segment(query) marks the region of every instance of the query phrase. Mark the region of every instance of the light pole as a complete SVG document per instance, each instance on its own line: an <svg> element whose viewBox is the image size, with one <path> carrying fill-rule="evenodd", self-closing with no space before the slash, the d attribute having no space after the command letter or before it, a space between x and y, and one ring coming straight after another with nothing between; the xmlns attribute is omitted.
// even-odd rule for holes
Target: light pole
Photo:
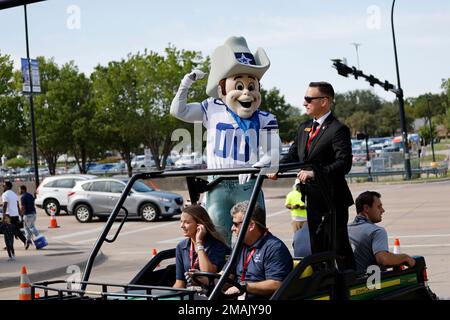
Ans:
<svg viewBox="0 0 450 320"><path fill-rule="evenodd" d="M394 26L394 19L393 21L394 12L395 0L393 0L391 12L391 22L393 41L395 59L397 78L397 84L398 82L397 88L398 92L397 97L399 101L400 121L401 127L404 146L404 157L406 177L407 180L410 180L412 176L409 150L407 132L406 121L404 107L403 91L401 87L399 69L397 53Z"/></svg>
<svg viewBox="0 0 450 320"><path fill-rule="evenodd" d="M354 43L356 42L352 43L351 44L355 46L357 59L357 63L358 69L360 69L359 54L358 49L360 45L361 47L361 44L359 43Z"/></svg>
<svg viewBox="0 0 450 320"><path fill-rule="evenodd" d="M429 96L427 96L428 112L428 116L430 131L430 138L432 151L432 155L433 163L437 162L436 161L435 157L434 144L434 140L432 126L431 115L432 117L430 105L431 97Z"/></svg>
<svg viewBox="0 0 450 320"><path fill-rule="evenodd" d="M34 116L33 97L33 86L31 66L31 62L29 52L28 30L27 17L27 8L26 3L24 6L25 24L26 46L29 76L30 82L30 91L29 95L30 111L30 119L32 139L32 151L34 166L35 180L35 184L37 190L39 183L38 160L37 155L36 137L35 128Z"/></svg>

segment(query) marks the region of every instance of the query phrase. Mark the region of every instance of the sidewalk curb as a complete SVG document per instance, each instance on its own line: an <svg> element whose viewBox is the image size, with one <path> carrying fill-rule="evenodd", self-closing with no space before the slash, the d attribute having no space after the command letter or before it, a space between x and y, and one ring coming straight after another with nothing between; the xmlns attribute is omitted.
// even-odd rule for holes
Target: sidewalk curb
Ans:
<svg viewBox="0 0 450 320"><path fill-rule="evenodd" d="M62 277L71 275L66 273L67 268L72 265L77 265L82 270L84 269L88 261L88 257L80 262L74 263L49 270L42 271L34 273L28 273L31 283L35 283L60 276ZM8 288L16 286L19 287L20 278L19 269L17 276L0 277L0 289ZM95 259L94 266L104 263L108 258L101 250Z"/></svg>

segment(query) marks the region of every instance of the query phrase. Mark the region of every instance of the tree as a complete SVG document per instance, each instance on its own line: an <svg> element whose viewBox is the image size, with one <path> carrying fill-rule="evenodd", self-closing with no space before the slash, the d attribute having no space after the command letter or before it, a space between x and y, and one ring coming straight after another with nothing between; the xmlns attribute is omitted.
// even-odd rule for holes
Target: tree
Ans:
<svg viewBox="0 0 450 320"><path fill-rule="evenodd" d="M17 154L17 149L25 143L27 135L26 131L24 110L23 103L17 90L16 89L15 76L13 66L13 62L8 55L4 55L0 54L0 154L6 154L9 156Z"/></svg>
<svg viewBox="0 0 450 320"><path fill-rule="evenodd" d="M386 102L376 114L376 123L377 121L376 134L379 136L394 136L399 128L400 130L400 119L398 106L394 103Z"/></svg>
<svg viewBox="0 0 450 320"><path fill-rule="evenodd" d="M48 168L51 175L54 175L56 170L56 162L59 156L67 152L69 148L71 141L72 110L66 102L70 99L71 92L68 90L70 78L65 76L65 72L61 73L61 70L55 62L53 58L49 59L42 57L38 57L39 66L41 81L41 94L34 96L34 102L36 138L38 150L47 162ZM73 64L69 64L61 69L73 68Z"/></svg>
<svg viewBox="0 0 450 320"><path fill-rule="evenodd" d="M281 94L279 89L273 88L269 90L261 89L261 93L262 101L261 110L269 112L275 115L277 119L279 127L279 131L280 137L282 141L291 141L295 138L299 124L304 121L308 119L308 115L301 115L300 110L289 104L285 100L284 95Z"/></svg>
<svg viewBox="0 0 450 320"><path fill-rule="evenodd" d="M333 107L333 111L336 117L343 121L357 112L357 111L366 112L373 115L380 109L382 104L382 100L376 95L369 90L354 90L342 94L338 92L335 96L335 102Z"/></svg>
<svg viewBox="0 0 450 320"><path fill-rule="evenodd" d="M367 132L370 136L374 136L376 131L377 125L375 119L377 118L373 115L366 111L356 111L354 114L346 118L345 122L350 129L353 136L356 136L357 133L363 133Z"/></svg>
<svg viewBox="0 0 450 320"><path fill-rule="evenodd" d="M414 118L427 118L430 111L433 117L438 116L446 113L446 95L442 94L435 94L427 93L429 94L424 94L417 96L419 97L411 98L407 99L407 103L411 105L414 111Z"/></svg>
<svg viewBox="0 0 450 320"><path fill-rule="evenodd" d="M136 58L128 54L127 60L115 61L109 62L106 67L98 65L95 69L91 76L93 92L93 102L95 106L95 118L94 123L99 127L99 140L104 141L104 146L119 151L122 157L126 161L129 177L132 173L131 160L132 154L139 146L143 139L142 126L143 128L142 110L137 89L138 68Z"/></svg>
<svg viewBox="0 0 450 320"><path fill-rule="evenodd" d="M87 173L87 161L89 157L91 159L96 157L100 151L98 127L95 123L95 109L91 100L91 82L84 74L79 72L73 61L63 65L60 71L60 92L65 94L59 98L61 106L64 110L71 111L67 115L70 124L67 129L71 139L66 142L69 150L73 153L81 173Z"/></svg>
<svg viewBox="0 0 450 320"><path fill-rule="evenodd" d="M419 134L425 141L425 145L426 145L431 142L431 139L430 128L429 124L425 124L419 128ZM436 137L436 133L437 135L436 129L436 125L432 122L431 128L431 132L434 140Z"/></svg>
<svg viewBox="0 0 450 320"><path fill-rule="evenodd" d="M138 59L141 63L138 73L138 88L143 102L141 105L143 112L143 143L151 150L157 169L164 169L166 165L167 159L171 151L178 141L172 141L172 133L177 129L184 128L189 130L193 139L203 139L192 134L194 130L192 125L181 121L171 116L169 111L171 103L178 89L181 80L185 74L196 68L207 72L209 64L209 59L203 59L199 52L192 51L178 50L174 46L169 46L165 51L164 57L153 52L145 53ZM188 97L189 101L202 101L207 98L205 91L206 83L206 78L197 82L190 88Z"/></svg>

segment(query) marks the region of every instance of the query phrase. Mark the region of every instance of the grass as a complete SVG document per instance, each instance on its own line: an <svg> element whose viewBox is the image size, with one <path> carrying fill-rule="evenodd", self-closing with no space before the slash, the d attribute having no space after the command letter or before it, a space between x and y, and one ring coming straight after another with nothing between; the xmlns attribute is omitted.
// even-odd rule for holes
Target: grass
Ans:
<svg viewBox="0 0 450 320"><path fill-rule="evenodd" d="M421 163L427 162L431 162L433 160L432 158L432 154L428 154L427 156L423 157L421 157ZM444 161L446 159L446 155L440 154L435 154L435 160L438 161Z"/></svg>
<svg viewBox="0 0 450 320"><path fill-rule="evenodd" d="M445 143L437 143L439 144L435 144L434 147L435 151L439 151L446 150L450 149L449 145ZM431 146L429 146L428 149L428 151L431 151Z"/></svg>

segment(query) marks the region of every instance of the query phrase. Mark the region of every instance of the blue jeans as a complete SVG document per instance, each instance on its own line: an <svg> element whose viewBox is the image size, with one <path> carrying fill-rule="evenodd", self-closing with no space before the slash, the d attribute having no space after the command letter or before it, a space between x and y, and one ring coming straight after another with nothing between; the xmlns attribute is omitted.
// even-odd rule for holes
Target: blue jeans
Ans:
<svg viewBox="0 0 450 320"><path fill-rule="evenodd" d="M237 180L225 180L221 182L210 191L206 193L206 208L216 228L225 238L230 245L231 243L231 236L232 218L230 210L237 203L250 199L256 180L253 179L244 184L239 184ZM264 197L262 189L258 195L257 203L265 210Z"/></svg>
<svg viewBox="0 0 450 320"><path fill-rule="evenodd" d="M38 237L39 235L39 231L36 229L35 224L36 218L36 214L30 214L28 215L24 215L23 218L25 233L26 238L28 241L32 240L32 236Z"/></svg>

